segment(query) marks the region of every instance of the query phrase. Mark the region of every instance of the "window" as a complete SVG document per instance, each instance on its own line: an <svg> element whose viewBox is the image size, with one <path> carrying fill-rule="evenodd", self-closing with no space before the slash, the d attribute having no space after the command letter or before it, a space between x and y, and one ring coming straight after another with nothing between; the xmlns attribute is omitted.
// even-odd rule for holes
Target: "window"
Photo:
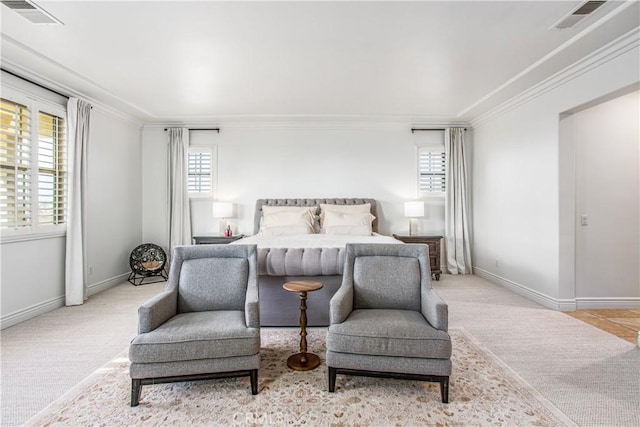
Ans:
<svg viewBox="0 0 640 427"><path fill-rule="evenodd" d="M27 228L32 225L31 198L31 140L30 136L31 122L28 108L23 105L2 99L0 109L1 116L0 131L0 225L1 229L12 229Z"/></svg>
<svg viewBox="0 0 640 427"><path fill-rule="evenodd" d="M188 190L190 197L213 197L215 154L215 149L211 147L190 147L188 155Z"/></svg>
<svg viewBox="0 0 640 427"><path fill-rule="evenodd" d="M423 194L444 193L446 189L445 169L446 159L445 152L439 149L420 147L418 151L419 194Z"/></svg>
<svg viewBox="0 0 640 427"><path fill-rule="evenodd" d="M50 224L54 225L66 223L66 176L67 170L64 120L59 117L39 111L38 140L38 219L39 225Z"/></svg>
<svg viewBox="0 0 640 427"><path fill-rule="evenodd" d="M67 163L64 112L51 113L34 101L22 103L2 98L0 112L0 227L3 235L20 234L31 234L55 231L66 223L66 197Z"/></svg>

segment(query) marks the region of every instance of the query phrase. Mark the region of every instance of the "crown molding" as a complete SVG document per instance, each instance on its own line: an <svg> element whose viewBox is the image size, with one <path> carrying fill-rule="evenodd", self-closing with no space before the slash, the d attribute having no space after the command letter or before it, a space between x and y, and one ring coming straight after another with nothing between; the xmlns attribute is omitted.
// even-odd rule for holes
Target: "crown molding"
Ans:
<svg viewBox="0 0 640 427"><path fill-rule="evenodd" d="M479 127L536 98L559 87L604 64L634 49L640 48L640 27L637 27L617 39L579 60L553 75L494 108L480 115L471 121L472 127Z"/></svg>
<svg viewBox="0 0 640 427"><path fill-rule="evenodd" d="M2 59L2 67L18 76L23 77L26 81L30 80L34 82L57 92L63 93L69 97L74 97L83 99L90 103L94 108L113 117L129 123L137 127L142 127L145 123L138 118L123 112L113 107L87 95L69 87L52 80L22 66L10 60Z"/></svg>
<svg viewBox="0 0 640 427"><path fill-rule="evenodd" d="M169 117L158 117L152 122L147 124L188 123L206 124L215 123L337 123L404 123L408 124L425 123L448 123L461 122L461 120L453 116L447 115L401 114L291 114L234 114L182 115L173 115Z"/></svg>
<svg viewBox="0 0 640 427"><path fill-rule="evenodd" d="M194 121L154 123L149 123L142 126L146 130L163 130L167 127L184 127L192 129L219 127L223 133L225 129L282 130L378 130L406 131L410 132L412 127L431 128L458 127L470 127L470 123L457 121L414 121L407 118L403 120L384 120L379 117L375 119L359 116L360 120L354 120L354 116L344 116L340 117L332 116L279 116L279 120L266 121L264 116L242 116L242 120L230 120Z"/></svg>
<svg viewBox="0 0 640 427"><path fill-rule="evenodd" d="M637 0L625 0L622 4L611 12L607 14L579 32L556 48L508 80L460 112L458 113L458 117L462 117L492 98L527 75L531 74L537 69L571 47L573 45L601 27L606 23L616 18L629 8L632 7Z"/></svg>
<svg viewBox="0 0 640 427"><path fill-rule="evenodd" d="M148 112L116 96L95 82L89 79L69 68L36 51L17 40L5 34L0 34L0 38L3 44L9 45L25 54L29 55L44 63L48 67L55 69L82 81L99 92L103 93L115 101L136 112L141 113L139 117L116 108L111 105L45 76L37 72L27 68L12 60L7 58L3 53L0 59L3 68L25 78L52 89L70 96L75 97L82 98L90 102L93 106L118 118L126 120L141 126L143 122L140 117L147 116L151 116ZM7 50L5 45L2 50Z"/></svg>

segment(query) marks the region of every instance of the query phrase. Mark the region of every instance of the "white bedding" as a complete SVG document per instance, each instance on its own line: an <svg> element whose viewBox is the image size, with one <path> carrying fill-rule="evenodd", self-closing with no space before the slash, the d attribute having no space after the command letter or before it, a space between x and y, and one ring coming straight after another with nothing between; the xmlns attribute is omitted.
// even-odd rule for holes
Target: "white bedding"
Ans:
<svg viewBox="0 0 640 427"><path fill-rule="evenodd" d="M246 237L231 243L232 244L256 244L259 249L264 248L345 248L347 243L381 243L402 244L402 242L390 236L374 233L370 236L345 235L311 234L271 236L263 236L257 235Z"/></svg>

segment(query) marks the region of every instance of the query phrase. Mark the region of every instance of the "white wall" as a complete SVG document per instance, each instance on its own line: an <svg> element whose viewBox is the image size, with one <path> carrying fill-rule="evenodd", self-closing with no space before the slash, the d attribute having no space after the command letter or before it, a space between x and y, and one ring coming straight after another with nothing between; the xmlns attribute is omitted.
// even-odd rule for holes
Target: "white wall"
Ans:
<svg viewBox="0 0 640 427"><path fill-rule="evenodd" d="M574 290L560 286L560 243L563 232L560 227L560 137L559 121L561 113L617 90L638 83L640 73L637 43L634 48L617 52L601 62L572 74L567 73L566 78L538 88L539 93L528 93L519 105L515 104L499 115L474 123L473 197L474 229L473 249L475 271L481 275L531 297L548 306L563 309L565 303L575 307Z"/></svg>
<svg viewBox="0 0 640 427"><path fill-rule="evenodd" d="M89 293L91 294L124 281L129 270L128 257L131 250L141 242L142 228L140 125L127 120L97 106L92 110L89 155L88 184L89 188L87 230L88 238L88 265L92 267L92 273L89 277ZM64 269L65 237L61 237L12 242L3 240L0 246L1 320L4 328L64 305Z"/></svg>
<svg viewBox="0 0 640 427"><path fill-rule="evenodd" d="M142 162L141 147L141 125L118 118L95 107L92 112L91 135L89 154L87 239L88 243L89 291L94 292L123 281L130 271L129 258L131 251L142 242L142 207L141 166Z"/></svg>
<svg viewBox="0 0 640 427"><path fill-rule="evenodd" d="M235 222L236 233L253 234L253 217L256 198L340 197L367 197L376 199L381 203L378 209L380 233L408 233L408 219L403 217L403 201L417 199L417 145L425 136L410 133L411 125L309 124L221 124L221 132L210 137L211 143L218 146L218 186L217 199L235 203L237 214ZM163 127L149 126L143 130L143 240L167 246L166 185L166 137ZM193 234L218 234L218 220L211 218L211 200L191 202ZM441 234L444 230L444 205L442 199L433 198L426 201L425 211L428 216L418 222L421 233Z"/></svg>
<svg viewBox="0 0 640 427"><path fill-rule="evenodd" d="M612 306L604 307L600 304L590 305L593 300L600 301L604 299L613 304L621 298L640 298L640 187L639 158L640 154L639 111L639 91L626 95L574 114L574 131L576 158L576 218L587 215L587 226L582 226L579 220L575 221L576 252L576 297L579 308L612 308Z"/></svg>

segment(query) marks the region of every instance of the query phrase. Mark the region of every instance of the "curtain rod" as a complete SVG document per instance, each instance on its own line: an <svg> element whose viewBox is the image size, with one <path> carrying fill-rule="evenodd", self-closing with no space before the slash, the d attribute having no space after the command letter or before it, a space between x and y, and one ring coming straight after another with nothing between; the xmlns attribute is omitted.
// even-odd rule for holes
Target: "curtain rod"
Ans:
<svg viewBox="0 0 640 427"><path fill-rule="evenodd" d="M189 131L215 131L219 133L220 133L220 128L188 128ZM169 128L164 128L164 131L167 131L168 129Z"/></svg>
<svg viewBox="0 0 640 427"><path fill-rule="evenodd" d="M69 99L71 97L70 96L59 92L43 85L38 83L19 75L7 70L3 68L1 68L2 72L4 72L20 79L39 87L49 91L65 98Z"/></svg>
<svg viewBox="0 0 640 427"><path fill-rule="evenodd" d="M411 131L413 133L417 131L444 131L447 129L445 128L412 128ZM450 128L460 128L460 127L453 126ZM468 129L466 128L462 128L462 129L466 131Z"/></svg>

